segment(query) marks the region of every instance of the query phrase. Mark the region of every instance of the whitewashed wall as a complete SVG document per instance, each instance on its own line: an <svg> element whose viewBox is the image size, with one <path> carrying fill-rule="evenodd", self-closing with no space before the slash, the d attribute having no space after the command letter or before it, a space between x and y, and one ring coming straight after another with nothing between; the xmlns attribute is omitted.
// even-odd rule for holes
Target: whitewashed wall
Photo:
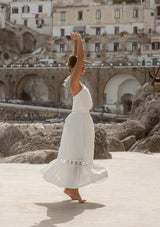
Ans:
<svg viewBox="0 0 160 227"><path fill-rule="evenodd" d="M27 20L27 27L28 27L36 31L41 34L47 34L51 35L52 33L52 12L51 1L34 1L32 2L12 2L10 3L11 7L11 14L10 19L13 24L16 20L16 24L24 25L24 20ZM37 28L36 20L35 15L38 14L39 14L39 19L43 19L44 21L44 26L41 27L43 28ZM29 6L30 8L30 12L28 13L22 13L22 7L25 6ZM13 7L18 8L18 14L13 14L12 12L12 8L15 8ZM41 5L43 6L43 12L41 13L38 12L38 6ZM45 17L44 14L47 14Z"/></svg>
<svg viewBox="0 0 160 227"><path fill-rule="evenodd" d="M1 8L1 5L0 7L0 28L5 28L6 12L6 8Z"/></svg>
<svg viewBox="0 0 160 227"><path fill-rule="evenodd" d="M106 85L104 93L105 93L106 97L106 103L105 103L113 112L117 110L117 105L120 106L121 102L121 97L125 94L129 94L134 95L137 89L140 85L138 81L135 78L128 74L120 74L111 78L107 84Z"/></svg>

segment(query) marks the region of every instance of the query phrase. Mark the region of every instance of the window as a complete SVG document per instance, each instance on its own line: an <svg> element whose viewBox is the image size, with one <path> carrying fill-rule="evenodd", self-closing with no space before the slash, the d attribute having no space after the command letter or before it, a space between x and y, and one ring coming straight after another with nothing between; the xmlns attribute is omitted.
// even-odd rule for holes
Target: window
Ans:
<svg viewBox="0 0 160 227"><path fill-rule="evenodd" d="M154 12L151 12L151 16L154 16Z"/></svg>
<svg viewBox="0 0 160 227"><path fill-rule="evenodd" d="M65 29L61 29L61 36L65 36Z"/></svg>
<svg viewBox="0 0 160 227"><path fill-rule="evenodd" d="M96 35L101 35L101 29L102 28L98 27L96 29Z"/></svg>
<svg viewBox="0 0 160 227"><path fill-rule="evenodd" d="M96 10L96 19L101 19L101 10Z"/></svg>
<svg viewBox="0 0 160 227"><path fill-rule="evenodd" d="M133 17L136 18L138 17L138 9L133 9Z"/></svg>
<svg viewBox="0 0 160 227"><path fill-rule="evenodd" d="M158 60L157 58L153 58L153 63L154 67L156 64L157 66Z"/></svg>
<svg viewBox="0 0 160 227"><path fill-rule="evenodd" d="M156 41L152 43L152 49L154 50L158 50L159 48L159 43L160 42Z"/></svg>
<svg viewBox="0 0 160 227"><path fill-rule="evenodd" d="M151 34L152 33L152 29L150 28L149 27L148 33Z"/></svg>
<svg viewBox="0 0 160 227"><path fill-rule="evenodd" d="M119 32L119 27L115 27L115 34L117 34L118 36Z"/></svg>
<svg viewBox="0 0 160 227"><path fill-rule="evenodd" d="M149 45L145 45L144 47L143 45L143 50L149 50Z"/></svg>
<svg viewBox="0 0 160 227"><path fill-rule="evenodd" d="M78 20L83 20L83 13L84 12L80 11L78 13Z"/></svg>
<svg viewBox="0 0 160 227"><path fill-rule="evenodd" d="M38 19L36 20L37 28L42 28L44 23L44 20L42 19Z"/></svg>
<svg viewBox="0 0 160 227"><path fill-rule="evenodd" d="M135 25L133 28L133 34L137 34L137 27Z"/></svg>
<svg viewBox="0 0 160 227"><path fill-rule="evenodd" d="M100 50L100 43L95 43L95 52L99 52Z"/></svg>
<svg viewBox="0 0 160 227"><path fill-rule="evenodd" d="M115 52L119 51L119 44L120 43L116 42L114 44L114 50Z"/></svg>
<svg viewBox="0 0 160 227"><path fill-rule="evenodd" d="M30 11L30 7L29 6L25 6L23 7L22 8L22 13L29 13Z"/></svg>
<svg viewBox="0 0 160 227"><path fill-rule="evenodd" d="M60 44L60 53L64 53L65 51L65 44Z"/></svg>
<svg viewBox="0 0 160 227"><path fill-rule="evenodd" d="M138 43L137 42L133 42L132 45L132 51L134 51L138 49Z"/></svg>
<svg viewBox="0 0 160 227"><path fill-rule="evenodd" d="M12 14L18 14L18 8L12 8Z"/></svg>
<svg viewBox="0 0 160 227"><path fill-rule="evenodd" d="M27 26L27 20L24 20L24 26Z"/></svg>
<svg viewBox="0 0 160 227"><path fill-rule="evenodd" d="M120 10L118 9L115 10L115 16L114 14L115 18L115 19L119 19L120 17Z"/></svg>
<svg viewBox="0 0 160 227"><path fill-rule="evenodd" d="M160 16L160 6L157 6L157 16Z"/></svg>
<svg viewBox="0 0 160 227"><path fill-rule="evenodd" d="M61 21L65 21L66 19L66 12L61 12Z"/></svg>
<svg viewBox="0 0 160 227"><path fill-rule="evenodd" d="M40 5L38 7L38 12L41 13L43 12L43 7L44 6Z"/></svg>

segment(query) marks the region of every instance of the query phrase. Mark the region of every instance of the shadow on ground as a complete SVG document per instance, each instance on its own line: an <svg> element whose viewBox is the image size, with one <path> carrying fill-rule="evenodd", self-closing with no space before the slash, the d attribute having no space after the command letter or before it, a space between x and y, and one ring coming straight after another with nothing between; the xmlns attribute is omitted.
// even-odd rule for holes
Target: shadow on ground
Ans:
<svg viewBox="0 0 160 227"><path fill-rule="evenodd" d="M74 217L82 213L83 211L88 210L100 208L104 207L106 206L101 204L95 203L91 203L87 202L83 204L80 204L76 202L78 201L67 200L63 201L54 203L36 203L36 205L46 207L47 209L47 215L50 219L43 220L39 223L37 223L31 226L32 227L56 227L55 223L56 224L65 223L70 221L74 219Z"/></svg>

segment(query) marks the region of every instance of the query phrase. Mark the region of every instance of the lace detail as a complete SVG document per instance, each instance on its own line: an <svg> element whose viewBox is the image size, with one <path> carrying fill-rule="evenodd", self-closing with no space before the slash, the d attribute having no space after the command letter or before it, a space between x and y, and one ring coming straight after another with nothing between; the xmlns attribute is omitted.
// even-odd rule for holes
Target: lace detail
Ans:
<svg viewBox="0 0 160 227"><path fill-rule="evenodd" d="M68 160L60 159L59 161L62 163L71 165L80 166L88 165L94 163L91 161L77 160Z"/></svg>

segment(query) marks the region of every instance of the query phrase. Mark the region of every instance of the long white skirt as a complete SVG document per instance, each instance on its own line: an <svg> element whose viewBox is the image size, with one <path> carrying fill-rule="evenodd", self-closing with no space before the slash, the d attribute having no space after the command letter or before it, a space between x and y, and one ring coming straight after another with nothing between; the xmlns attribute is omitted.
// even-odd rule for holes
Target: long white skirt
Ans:
<svg viewBox="0 0 160 227"><path fill-rule="evenodd" d="M57 159L54 160L41 169L41 173L42 173L45 180L55 184L58 186L66 188L78 188L91 183L101 181L108 176L107 171L105 168L98 166L93 163L94 151L94 138L95 136L93 120L88 112L72 112L66 119L63 130L59 151Z"/></svg>

